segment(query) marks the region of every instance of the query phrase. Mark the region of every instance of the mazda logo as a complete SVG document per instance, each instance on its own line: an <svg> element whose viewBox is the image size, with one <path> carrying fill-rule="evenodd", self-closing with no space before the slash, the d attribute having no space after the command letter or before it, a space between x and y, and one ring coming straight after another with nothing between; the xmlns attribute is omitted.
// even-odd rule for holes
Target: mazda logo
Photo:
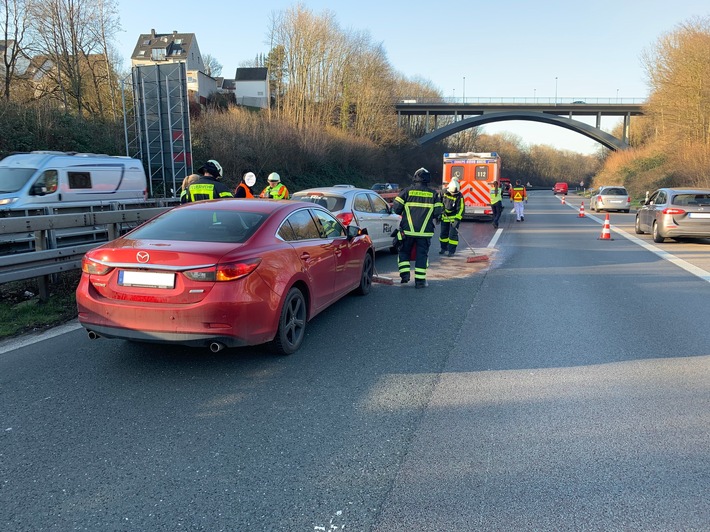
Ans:
<svg viewBox="0 0 710 532"><path fill-rule="evenodd" d="M141 251L137 253L136 258L138 262L142 263L146 263L149 261L150 257L148 253L149 252Z"/></svg>

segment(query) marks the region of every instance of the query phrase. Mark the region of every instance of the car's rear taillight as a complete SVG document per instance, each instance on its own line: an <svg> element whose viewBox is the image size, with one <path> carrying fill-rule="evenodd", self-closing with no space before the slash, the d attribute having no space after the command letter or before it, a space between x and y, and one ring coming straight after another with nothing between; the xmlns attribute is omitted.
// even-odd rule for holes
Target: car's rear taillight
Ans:
<svg viewBox="0 0 710 532"><path fill-rule="evenodd" d="M666 207L668 208L663 209L662 214L673 215L678 215L685 214L686 211L682 209L674 208Z"/></svg>
<svg viewBox="0 0 710 532"><path fill-rule="evenodd" d="M346 227L347 227L353 223L354 218L354 214L351 212L343 212L338 214L337 213L336 218Z"/></svg>
<svg viewBox="0 0 710 532"><path fill-rule="evenodd" d="M87 258L83 256L81 268L83 273L94 275L104 275L110 272L113 268L113 267L99 263Z"/></svg>
<svg viewBox="0 0 710 532"><path fill-rule="evenodd" d="M256 258L237 262L219 264L215 267L203 269L187 271L183 272L185 276L194 281L211 282L216 282L233 281L246 276L253 272L261 262L261 258Z"/></svg>

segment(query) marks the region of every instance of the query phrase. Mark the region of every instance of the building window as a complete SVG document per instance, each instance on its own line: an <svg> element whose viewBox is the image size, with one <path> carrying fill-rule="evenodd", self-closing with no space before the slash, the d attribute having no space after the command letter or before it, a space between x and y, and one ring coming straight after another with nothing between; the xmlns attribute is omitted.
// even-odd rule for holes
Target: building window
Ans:
<svg viewBox="0 0 710 532"><path fill-rule="evenodd" d="M166 56L166 52L165 49L161 48L153 48L151 52L151 59L156 61L161 60L165 60Z"/></svg>

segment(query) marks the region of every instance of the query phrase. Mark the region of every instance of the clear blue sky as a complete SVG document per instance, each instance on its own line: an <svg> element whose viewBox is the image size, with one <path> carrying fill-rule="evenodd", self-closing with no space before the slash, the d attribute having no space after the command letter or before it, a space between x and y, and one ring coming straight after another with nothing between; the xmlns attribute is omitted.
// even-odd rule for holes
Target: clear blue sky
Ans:
<svg viewBox="0 0 710 532"><path fill-rule="evenodd" d="M509 0L439 0L434 2L373 0L344 1L304 0L301 4L317 14L330 10L343 30L368 31L373 43L382 43L393 68L406 76L428 79L447 96L466 97L521 97L589 99L596 98L645 98L648 94L647 80L641 61L642 51L652 48L659 37L692 18L710 16L710 2L706 0L599 0L592 2ZM123 30L119 35L118 47L126 69L130 68L130 56L140 34L155 29L157 33L182 32L195 33L201 52L215 57L223 66L223 77L234 77L236 68L260 54L268 53L268 30L272 15L296 5L295 1L276 0L270 1L239 0L230 3L219 0L148 2L141 0L118 0L119 16ZM548 144L557 148L592 153L599 145L583 136L554 126L516 121L485 126L484 132L506 131L519 135L526 144ZM601 126L609 130L616 122L610 119Z"/></svg>

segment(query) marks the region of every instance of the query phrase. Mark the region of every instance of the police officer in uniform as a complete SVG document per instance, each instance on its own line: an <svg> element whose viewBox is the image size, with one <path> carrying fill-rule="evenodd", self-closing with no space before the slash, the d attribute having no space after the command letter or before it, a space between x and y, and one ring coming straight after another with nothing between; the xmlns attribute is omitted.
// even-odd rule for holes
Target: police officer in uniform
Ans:
<svg viewBox="0 0 710 532"><path fill-rule="evenodd" d="M393 211L402 216L400 232L403 236L402 244L398 258L398 265L401 283L409 283L411 271L410 260L412 248L415 248L415 266L414 270L415 288L423 288L427 286L426 275L428 264L428 252L434 232L435 221L440 217L443 207L440 194L429 187L431 176L428 170L421 168L414 173L412 186L404 189L393 201Z"/></svg>
<svg viewBox="0 0 710 532"><path fill-rule="evenodd" d="M222 166L215 160L209 160L197 171L202 176L193 182L187 187L186 192L180 199L181 203L191 202L221 198L232 198L233 195L230 189L224 184L220 180L222 176Z"/></svg>
<svg viewBox="0 0 710 532"><path fill-rule="evenodd" d="M459 188L458 180L453 179L449 184L443 196L443 212L441 217L440 238L439 238L441 247L439 254L444 254L448 252L448 256L454 256L458 243L458 229L464 213L464 200Z"/></svg>

